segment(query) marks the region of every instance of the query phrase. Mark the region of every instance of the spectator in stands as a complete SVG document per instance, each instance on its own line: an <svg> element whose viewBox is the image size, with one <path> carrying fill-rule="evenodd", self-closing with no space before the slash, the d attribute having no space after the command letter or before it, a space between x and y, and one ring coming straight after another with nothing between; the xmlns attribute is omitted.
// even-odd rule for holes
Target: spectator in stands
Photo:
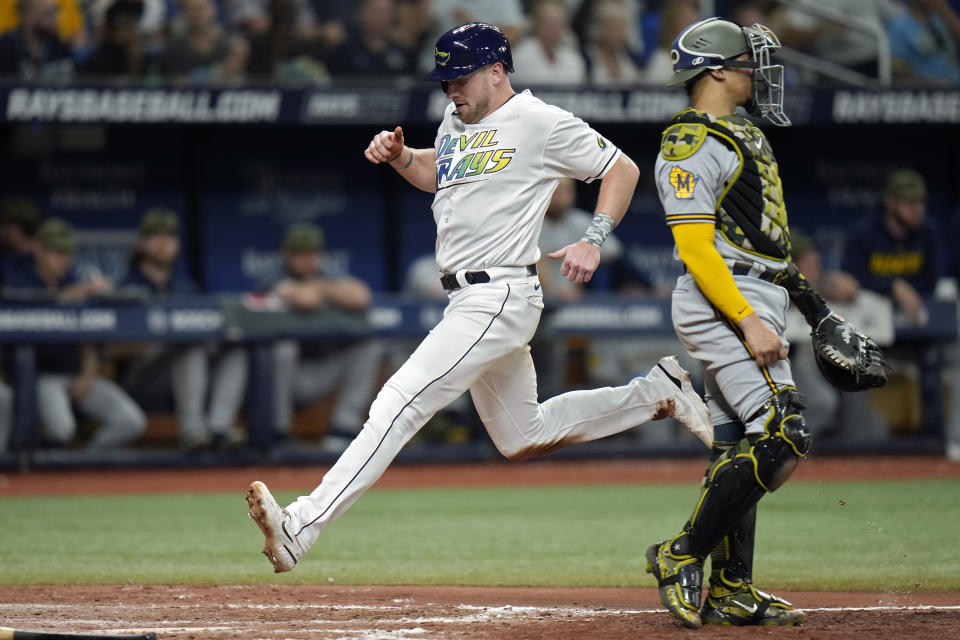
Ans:
<svg viewBox="0 0 960 640"><path fill-rule="evenodd" d="M80 413L99 422L100 426L89 439L87 448L111 448L125 445L137 439L146 429L146 419L141 409L119 386L99 374L99 356L93 345L37 345L35 352L37 375L37 409L43 428L43 436L46 443L55 446L69 446L76 436L77 422L70 405L75 405ZM47 298L62 302L80 302L110 290L110 283L101 278L81 281L73 262L75 243L72 227L64 220L52 217L39 226L35 239L33 268L22 272L6 289L15 291L15 297Z"/></svg>
<svg viewBox="0 0 960 640"><path fill-rule="evenodd" d="M888 27L888 35L898 81L919 82L960 85L960 15L944 0L909 0L904 9L893 17Z"/></svg>
<svg viewBox="0 0 960 640"><path fill-rule="evenodd" d="M241 346L229 344L217 347L198 344L184 345L156 344L119 346L110 350L113 357L132 356L123 368L122 384L141 405L159 404L171 390L176 410L181 448L185 450L197 450L209 447L219 448L227 444L243 399L248 373L246 354ZM158 208L147 211L142 218L137 244L131 258L127 276L117 287L117 291L144 300L150 300L196 294L197 290L193 282L178 273L177 264L180 251L180 227L177 213L167 209ZM209 411L204 411L209 389Z"/></svg>
<svg viewBox="0 0 960 640"><path fill-rule="evenodd" d="M791 6L775 12L770 26L778 33L783 44L829 62L875 78L877 77L879 48L882 43L877 36L883 34L893 10L889 0L849 0L826 4L819 0L800 0Z"/></svg>
<svg viewBox="0 0 960 640"><path fill-rule="evenodd" d="M616 0L605 0L594 5L586 35L586 53L589 66L589 78L592 85L600 87L627 87L637 85L642 77L642 73L635 63L628 45L628 15L625 6Z"/></svg>
<svg viewBox="0 0 960 640"><path fill-rule="evenodd" d="M161 71L174 80L193 82L232 82L242 79L249 56L249 46L242 37L228 33L220 23L216 5L213 0L180 0L184 23L184 33L171 39L167 44L161 60Z"/></svg>
<svg viewBox="0 0 960 640"><path fill-rule="evenodd" d="M587 81L586 64L570 27L568 9L562 0L538 0L531 10L531 34L520 41L513 49L513 60L516 71L513 83L521 88L538 85L582 87Z"/></svg>
<svg viewBox="0 0 960 640"><path fill-rule="evenodd" d="M333 76L377 76L388 77L412 72L414 60L412 52L408 51L393 38L394 0L358 0L356 10L354 24L350 30L348 38L330 53L327 60L327 66Z"/></svg>
<svg viewBox="0 0 960 640"><path fill-rule="evenodd" d="M431 13L432 5L431 0L395 0L395 16L394 39L416 59L418 53L427 51L431 33L432 17Z"/></svg>
<svg viewBox="0 0 960 640"><path fill-rule="evenodd" d="M168 0L141 0L143 8L137 25L141 43L141 48L147 57L157 57L161 53L168 28L167 20L168 16ZM101 40L107 13L118 0L90 0L88 9L90 20L95 25L94 34ZM176 10L172 3L170 9Z"/></svg>
<svg viewBox="0 0 960 640"><path fill-rule="evenodd" d="M383 344L377 339L365 338L353 341L318 342L301 344L291 340L279 342L275 350L275 425L278 438L290 439L295 404L317 401L339 390L330 419L324 447L332 451L342 451L356 436L362 427L378 379L383 350ZM347 275L328 272L325 268L323 235L320 228L312 224L296 224L287 229L282 246L282 274L261 286L262 291L276 298L278 302L293 312L319 312L327 308L358 312L369 308L372 302L371 290L363 281Z"/></svg>
<svg viewBox="0 0 960 640"><path fill-rule="evenodd" d="M147 64L147 53L143 48L139 25L144 9L143 0L114 0L104 14L98 42L92 53L79 65L78 74L82 76L97 77L110 77L126 80L138 79L144 76Z"/></svg>
<svg viewBox="0 0 960 640"><path fill-rule="evenodd" d="M525 30L526 23L523 12L523 3L519 0L428 0L428 11L432 17L429 23L429 32L424 39L428 45L418 49L419 55L418 66L422 76L433 69L435 60L433 45L441 34L458 25L470 22L481 21L499 26L504 32L511 44L517 43Z"/></svg>
<svg viewBox="0 0 960 640"><path fill-rule="evenodd" d="M589 32L596 18L597 11L608 4L616 5L617 10L623 17L623 23L622 27L627 49L633 57L635 64L641 63L644 47L644 42L641 27L642 16L652 13L660 0L565 0L570 16L571 28L579 42L583 44L585 50L587 44L590 40Z"/></svg>
<svg viewBox="0 0 960 640"><path fill-rule="evenodd" d="M320 44L324 50L330 50L336 48L347 39L347 27L353 18L355 4L355 0L309 0L316 14L316 23L312 30L312 35Z"/></svg>
<svg viewBox="0 0 960 640"><path fill-rule="evenodd" d="M34 248L33 237L40 222L40 214L29 198L8 196L0 199L0 268L0 284L5 283L8 278L17 271L28 268L32 261Z"/></svg>
<svg viewBox="0 0 960 640"><path fill-rule="evenodd" d="M765 24L771 21L772 13L770 9L771 3L769 0L743 0L734 3L730 10L731 20L740 25Z"/></svg>
<svg viewBox="0 0 960 640"><path fill-rule="evenodd" d="M682 30L699 19L699 4L697 0L673 0L660 9L661 19L656 49L649 55L644 71L644 78L647 84L662 86L673 77L673 64L671 58L671 50L672 42Z"/></svg>
<svg viewBox="0 0 960 640"><path fill-rule="evenodd" d="M49 82L61 82L73 78L74 66L70 46L60 38L57 32L57 22L59 7L56 0L19 0L20 26L0 36L0 76L16 77L22 80Z"/></svg>
<svg viewBox="0 0 960 640"><path fill-rule="evenodd" d="M86 4L83 0L56 0L57 7L56 32L61 39L75 49L82 50L86 43L87 33L85 16ZM17 0L5 0L0 3L0 34L14 29L21 24L21 3Z"/></svg>
<svg viewBox="0 0 960 640"><path fill-rule="evenodd" d="M251 76L269 77L286 82L304 81L314 83L327 81L330 77L321 61L329 49L342 43L345 37L344 26L337 20L320 22L317 15L317 9L310 0L231 0L224 5L227 21L245 37L251 48L248 70Z"/></svg>
<svg viewBox="0 0 960 640"><path fill-rule="evenodd" d="M870 215L863 218L849 234L842 267L858 280L860 287L890 296L907 321L913 324L924 324L927 314L922 297L933 294L938 280L943 274L943 260L937 228L926 216L926 185L922 176L915 171L903 169L892 172L888 177L884 193L884 210L881 216Z"/></svg>

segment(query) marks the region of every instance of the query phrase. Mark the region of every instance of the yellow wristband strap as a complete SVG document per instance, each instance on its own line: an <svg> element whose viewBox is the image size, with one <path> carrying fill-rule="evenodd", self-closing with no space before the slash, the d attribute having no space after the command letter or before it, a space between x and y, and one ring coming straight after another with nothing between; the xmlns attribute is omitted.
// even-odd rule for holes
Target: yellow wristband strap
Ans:
<svg viewBox="0 0 960 640"><path fill-rule="evenodd" d="M681 259L706 297L730 320L738 322L754 311L737 287L732 274L714 245L715 227L713 223L672 224L671 228Z"/></svg>

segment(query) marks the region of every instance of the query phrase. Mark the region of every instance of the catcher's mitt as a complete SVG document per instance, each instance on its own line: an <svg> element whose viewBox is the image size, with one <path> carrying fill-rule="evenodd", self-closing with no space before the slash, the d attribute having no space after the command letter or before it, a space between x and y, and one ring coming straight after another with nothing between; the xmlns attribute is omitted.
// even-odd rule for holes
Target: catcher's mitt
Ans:
<svg viewBox="0 0 960 640"><path fill-rule="evenodd" d="M812 333L812 341L816 361L821 374L835 387L843 391L861 391L883 386L887 381L887 366L882 352L876 343L869 337L860 332L851 324L832 311L817 326Z"/></svg>

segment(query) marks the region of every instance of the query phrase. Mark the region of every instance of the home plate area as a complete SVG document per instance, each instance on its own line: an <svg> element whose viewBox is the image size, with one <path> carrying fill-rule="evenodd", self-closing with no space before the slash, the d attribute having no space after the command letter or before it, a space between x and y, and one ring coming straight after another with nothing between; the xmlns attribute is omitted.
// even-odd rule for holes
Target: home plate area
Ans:
<svg viewBox="0 0 960 640"><path fill-rule="evenodd" d="M346 586L281 585L80 585L0 586L0 626L32 631L121 634L155 632L160 639L296 639L341 640L550 639L680 638L696 632L682 628L660 605L655 590L647 588L566 588ZM781 594L808 612L808 620L802 627L777 629L779 636L825 639L890 638L928 639L954 637L960 630L960 596L947 593L908 594L866 593L786 592ZM712 627L703 631L713 638L739 638L771 633L771 629Z"/></svg>

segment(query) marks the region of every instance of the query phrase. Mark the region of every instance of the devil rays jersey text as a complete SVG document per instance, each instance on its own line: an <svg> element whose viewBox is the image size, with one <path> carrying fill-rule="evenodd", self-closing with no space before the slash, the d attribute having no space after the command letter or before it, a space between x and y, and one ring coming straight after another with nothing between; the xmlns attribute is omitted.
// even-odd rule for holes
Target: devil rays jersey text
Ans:
<svg viewBox="0 0 960 640"><path fill-rule="evenodd" d="M619 149L580 119L565 111L543 102L527 91L515 95L492 114L476 124L465 124L458 118L452 103L447 109L435 141L437 188L432 208L437 228L436 250L438 267L443 273L453 273L461 269L482 269L495 266L521 266L536 263L539 258L537 243L545 211L560 178L568 177L589 182L604 175L619 157Z"/></svg>

